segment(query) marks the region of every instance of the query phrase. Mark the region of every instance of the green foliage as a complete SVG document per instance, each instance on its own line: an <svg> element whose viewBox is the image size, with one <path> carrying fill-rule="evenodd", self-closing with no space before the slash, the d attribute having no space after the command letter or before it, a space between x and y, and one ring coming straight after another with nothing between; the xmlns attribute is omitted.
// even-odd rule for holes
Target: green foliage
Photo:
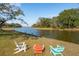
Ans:
<svg viewBox="0 0 79 59"><path fill-rule="evenodd" d="M58 28L58 18L57 17L53 17L50 22L50 27L57 28Z"/></svg>
<svg viewBox="0 0 79 59"><path fill-rule="evenodd" d="M71 9L65 10L61 12L60 12L58 16L51 18L53 19L47 18L42 18L44 17L40 18L39 17L39 22L38 22L32 26L37 27L47 27L60 28L74 28L79 27L79 8L74 8L76 9Z"/></svg>
<svg viewBox="0 0 79 59"><path fill-rule="evenodd" d="M40 17L38 22L37 23L32 25L34 27L46 27L44 28L50 27L50 20L52 19L48 18Z"/></svg>
<svg viewBox="0 0 79 59"><path fill-rule="evenodd" d="M10 24L6 23L5 26L2 27L7 28L13 28L22 27L20 24L16 23L12 23Z"/></svg>
<svg viewBox="0 0 79 59"><path fill-rule="evenodd" d="M67 9L69 10L65 10L59 14L58 18L59 20L58 19L60 26L63 26L65 28L73 28L77 26L78 25L79 27L79 9Z"/></svg>
<svg viewBox="0 0 79 59"><path fill-rule="evenodd" d="M6 3L0 3L0 28L3 26L6 21L11 20L23 20L18 16L24 15L21 9L18 7L12 4Z"/></svg>

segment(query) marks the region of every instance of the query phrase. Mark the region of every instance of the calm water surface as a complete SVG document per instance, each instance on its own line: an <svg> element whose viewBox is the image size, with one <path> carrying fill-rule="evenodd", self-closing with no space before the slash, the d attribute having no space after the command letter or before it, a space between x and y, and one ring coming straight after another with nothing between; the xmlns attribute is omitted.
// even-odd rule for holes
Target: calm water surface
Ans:
<svg viewBox="0 0 79 59"><path fill-rule="evenodd" d="M50 38L60 40L70 42L74 43L79 44L79 31L63 31L51 30L47 31L49 30L42 30L41 33L41 35L47 38Z"/></svg>
<svg viewBox="0 0 79 59"><path fill-rule="evenodd" d="M41 35L42 36L47 37L45 38L50 38L60 40L74 43L79 44L79 31L64 31L50 30L37 30L33 28L19 28L15 30L21 32L28 34L31 34L37 36Z"/></svg>

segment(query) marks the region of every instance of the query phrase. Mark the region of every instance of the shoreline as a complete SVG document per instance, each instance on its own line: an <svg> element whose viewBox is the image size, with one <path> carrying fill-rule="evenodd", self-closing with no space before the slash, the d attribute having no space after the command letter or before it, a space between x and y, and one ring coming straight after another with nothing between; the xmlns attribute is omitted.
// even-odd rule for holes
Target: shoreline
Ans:
<svg viewBox="0 0 79 59"><path fill-rule="evenodd" d="M76 28L65 29L61 29L57 28L58 29L54 28L35 28L33 29L42 30L52 30L63 31L79 31L79 27L78 29ZM1 28L4 30L10 31L16 28Z"/></svg>
<svg viewBox="0 0 79 59"><path fill-rule="evenodd" d="M43 30L52 30L63 31L79 31L79 29L74 28L70 29L62 29L50 28L36 28L34 29Z"/></svg>
<svg viewBox="0 0 79 59"><path fill-rule="evenodd" d="M56 46L58 44L63 44L65 48L64 52L63 53L64 56L79 56L79 50L78 52L79 48L79 44L78 44L71 42L60 40L52 38L48 38L44 37L36 38L32 37L26 38L28 37L23 35L23 34L21 35L9 35L5 36L7 35L2 35L0 38L0 47L2 47L2 49L0 49L1 53L0 51L0 55L4 56L4 55L8 56L6 55L11 56L23 56L21 55L26 56L35 56L33 52L33 48L32 48L34 44L38 43L43 44L45 45L45 49L43 53L43 54L38 55L41 56L52 56L52 55L49 50L49 45ZM20 42L24 41L28 46L29 44L30 49L28 49L25 53L21 52L15 55L11 53L15 52L14 51L14 50L16 47L13 41L15 40L16 42ZM15 33L13 32L8 32L11 33ZM13 30L11 29L7 28L10 30ZM5 40L5 38L6 38L6 39ZM6 44L3 44L4 43ZM8 49L5 49L6 48Z"/></svg>

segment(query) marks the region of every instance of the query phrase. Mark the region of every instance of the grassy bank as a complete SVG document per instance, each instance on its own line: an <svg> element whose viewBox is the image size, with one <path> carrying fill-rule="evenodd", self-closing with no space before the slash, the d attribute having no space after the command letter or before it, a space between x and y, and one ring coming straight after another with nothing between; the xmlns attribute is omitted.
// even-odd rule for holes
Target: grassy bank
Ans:
<svg viewBox="0 0 79 59"><path fill-rule="evenodd" d="M79 31L79 28L72 28L68 29L70 28L66 29L65 27L65 29L53 28L36 28L34 29L43 30L53 30L64 31ZM15 29L13 28L3 28L1 29L9 31Z"/></svg>
<svg viewBox="0 0 79 59"><path fill-rule="evenodd" d="M12 56L10 55L15 56L36 56L33 51L33 45L37 43L44 44L45 46L45 52L44 50L43 54L38 54L41 56L52 56L52 54L50 54L49 49L49 45L56 46L58 44L63 44L65 48L64 52L62 53L66 56L71 56L76 55L74 56L79 56L79 45L74 43L67 42L54 39L47 38L43 37L37 38L31 37L27 38L27 36L22 35L24 34L17 35L16 33L16 36L14 32L4 32L7 33L11 33L15 35L0 35L0 55L2 55L9 56L7 55ZM29 49L25 52L21 52L16 54L12 54L16 51L13 50L16 48L14 41L14 40L18 42L24 41L29 47Z"/></svg>
<svg viewBox="0 0 79 59"><path fill-rule="evenodd" d="M77 28L75 28L65 29L53 28L36 28L34 29L43 30L53 30L64 31L79 31L79 29Z"/></svg>

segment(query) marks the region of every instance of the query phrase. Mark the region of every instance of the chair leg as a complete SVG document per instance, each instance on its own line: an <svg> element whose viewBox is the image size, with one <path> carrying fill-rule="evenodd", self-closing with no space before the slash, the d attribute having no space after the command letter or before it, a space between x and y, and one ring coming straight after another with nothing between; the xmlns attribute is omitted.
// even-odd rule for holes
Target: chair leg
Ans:
<svg viewBox="0 0 79 59"><path fill-rule="evenodd" d="M14 52L14 54L21 52L21 50Z"/></svg>
<svg viewBox="0 0 79 59"><path fill-rule="evenodd" d="M26 49L24 49L24 52L26 52Z"/></svg>

